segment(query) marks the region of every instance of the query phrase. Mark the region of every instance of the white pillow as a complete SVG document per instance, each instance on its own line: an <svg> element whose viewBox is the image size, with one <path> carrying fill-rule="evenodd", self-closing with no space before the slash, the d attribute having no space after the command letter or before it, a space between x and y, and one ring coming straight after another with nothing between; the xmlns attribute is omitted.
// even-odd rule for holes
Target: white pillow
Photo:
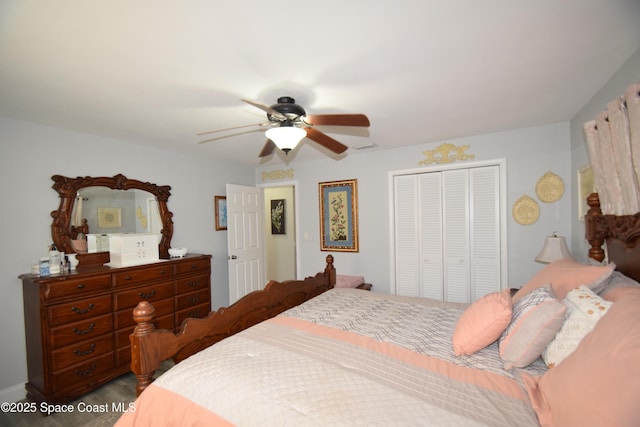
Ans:
<svg viewBox="0 0 640 427"><path fill-rule="evenodd" d="M597 322L608 310L612 303L601 298L586 286L583 285L569 292L563 302L567 307L566 319L556 336L546 348L542 355L545 362L549 367L554 367L570 354L575 351L580 342L594 327Z"/></svg>

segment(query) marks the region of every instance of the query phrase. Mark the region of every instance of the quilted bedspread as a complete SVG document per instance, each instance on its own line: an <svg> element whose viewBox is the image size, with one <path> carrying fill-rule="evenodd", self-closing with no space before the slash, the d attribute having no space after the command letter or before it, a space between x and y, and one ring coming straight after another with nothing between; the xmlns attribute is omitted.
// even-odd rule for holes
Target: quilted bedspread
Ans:
<svg viewBox="0 0 640 427"><path fill-rule="evenodd" d="M495 343L471 356L455 357L450 338L465 305L421 299L391 296L351 289L334 289L280 315L229 338L185 360L165 373L143 392L136 402L136 411L124 414L116 426L138 425L277 426L537 426L537 421L517 371L504 371ZM539 360L526 370L535 375L543 374L544 364Z"/></svg>

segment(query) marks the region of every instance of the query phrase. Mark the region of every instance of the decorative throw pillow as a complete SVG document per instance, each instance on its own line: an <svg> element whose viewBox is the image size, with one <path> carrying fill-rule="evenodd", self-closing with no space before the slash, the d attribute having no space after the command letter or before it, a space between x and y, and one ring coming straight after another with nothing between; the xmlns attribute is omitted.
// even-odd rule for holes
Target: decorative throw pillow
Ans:
<svg viewBox="0 0 640 427"><path fill-rule="evenodd" d="M552 340L564 321L567 307L558 300L551 285L547 285L533 290L514 303L512 309L512 319L508 326L499 339L499 352L504 364L505 369L510 369L514 367L525 367L537 359Z"/></svg>
<svg viewBox="0 0 640 427"><path fill-rule="evenodd" d="M608 310L612 303L601 298L585 286L582 286L569 292L563 303L567 306L566 319L555 337L545 350L542 355L545 362L550 368L556 366L577 348L580 342L595 326L598 321Z"/></svg>
<svg viewBox="0 0 640 427"><path fill-rule="evenodd" d="M525 295L535 289L551 283L558 299L563 300L569 291L583 285L592 288L596 287L610 276L615 268L615 264L613 263L598 266L582 264L572 259L562 259L549 264L533 276L513 297L514 304Z"/></svg>
<svg viewBox="0 0 640 427"><path fill-rule="evenodd" d="M454 352L457 356L473 354L497 340L509 323L511 319L512 309L510 289L488 294L473 302L463 313L460 317L456 325L452 340Z"/></svg>
<svg viewBox="0 0 640 427"><path fill-rule="evenodd" d="M566 358L563 362L540 377L535 377L523 372L523 378L534 409L542 426L640 426L640 406L637 401L640 394L640 324L640 288L627 293L624 299L618 300L598 322L593 330L582 340L577 349Z"/></svg>

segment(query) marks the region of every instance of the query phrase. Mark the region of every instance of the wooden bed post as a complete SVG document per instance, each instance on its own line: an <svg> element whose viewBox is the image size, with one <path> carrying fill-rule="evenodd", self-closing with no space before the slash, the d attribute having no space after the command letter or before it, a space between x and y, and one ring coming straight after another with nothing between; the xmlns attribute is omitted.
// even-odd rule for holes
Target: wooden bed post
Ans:
<svg viewBox="0 0 640 427"><path fill-rule="evenodd" d="M155 370L147 371L144 362L140 356L142 354L139 350L139 343L141 338L148 336L155 331L155 327L152 322L155 312L155 308L147 301L141 301L133 311L133 318L137 324L134 329L131 339L132 351L132 356L131 367L137 378L136 393L137 397L152 381Z"/></svg>
<svg viewBox="0 0 640 427"><path fill-rule="evenodd" d="M590 208L585 216L585 237L591 246L589 250L589 257L600 262L604 261L605 253L603 247L606 236L602 229L601 225L603 218L598 193L591 193L587 199L587 203Z"/></svg>
<svg viewBox="0 0 640 427"><path fill-rule="evenodd" d="M334 258L330 253L326 258L326 266L324 271L326 276L329 278L328 283L330 287L331 288L335 287L336 281L336 270L333 264L334 260Z"/></svg>

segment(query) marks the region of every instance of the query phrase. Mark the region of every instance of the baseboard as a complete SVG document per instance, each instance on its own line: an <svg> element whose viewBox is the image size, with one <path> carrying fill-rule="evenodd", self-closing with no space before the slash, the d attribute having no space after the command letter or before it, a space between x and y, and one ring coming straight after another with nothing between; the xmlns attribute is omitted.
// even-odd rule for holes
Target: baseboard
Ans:
<svg viewBox="0 0 640 427"><path fill-rule="evenodd" d="M26 398L26 393L25 388L23 383L10 387L0 390L0 402L16 402L22 400Z"/></svg>

